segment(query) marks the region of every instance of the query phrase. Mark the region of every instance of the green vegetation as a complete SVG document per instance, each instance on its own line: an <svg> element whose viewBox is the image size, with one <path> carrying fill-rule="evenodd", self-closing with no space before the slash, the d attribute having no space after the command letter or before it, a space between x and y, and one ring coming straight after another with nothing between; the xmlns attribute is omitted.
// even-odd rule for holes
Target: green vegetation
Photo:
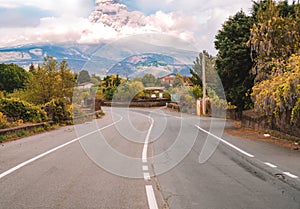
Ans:
<svg viewBox="0 0 300 209"><path fill-rule="evenodd" d="M21 131L17 133L5 135L4 136L0 136L0 143L1 143L7 140L19 138L36 134L37 133L39 133L52 130L58 127L58 125L56 125L44 124L42 127L34 128L28 131Z"/></svg>
<svg viewBox="0 0 300 209"><path fill-rule="evenodd" d="M191 82L195 85L192 87L190 87L189 94L190 95L194 97L194 99L198 99L203 97L203 92L202 73L202 69L203 55L205 56L206 82L207 87L206 91L206 95L209 97L210 101L214 108L222 109L226 109L226 104L225 95L223 95L222 91L221 82L219 79L215 69L215 65L216 59L205 51L204 51L199 54L199 55L194 62L194 64L191 70L190 71L192 75L191 80Z"/></svg>
<svg viewBox="0 0 300 209"><path fill-rule="evenodd" d="M39 122L46 121L47 119L47 115L45 111L44 111L39 107L31 104L25 101L20 100L15 98L4 98L0 99L0 111L5 115L14 121L21 120L25 122Z"/></svg>
<svg viewBox="0 0 300 209"><path fill-rule="evenodd" d="M28 77L28 73L22 68L17 65L13 64L0 64L0 91L5 91L10 93L17 89L20 89L24 87L24 84Z"/></svg>
<svg viewBox="0 0 300 209"><path fill-rule="evenodd" d="M160 81L151 74L145 74L141 79L141 81L145 87L151 87L160 86Z"/></svg>
<svg viewBox="0 0 300 209"><path fill-rule="evenodd" d="M253 89L254 105L255 109L271 117L273 116L281 118L288 121L293 124L299 125L300 119L300 56L295 56L291 56L286 66L285 65L286 69L284 73L273 76L269 79L267 79L256 84Z"/></svg>
<svg viewBox="0 0 300 209"><path fill-rule="evenodd" d="M142 96L143 94L144 87L142 83L143 82L135 81L126 81L119 85L119 86L116 91L113 98L114 101L130 101L134 99L136 99Z"/></svg>
<svg viewBox="0 0 300 209"><path fill-rule="evenodd" d="M274 1L264 1L256 6L255 15L256 21L251 30L251 36L249 41L252 51L256 56L254 60L256 64L252 71L255 76L255 84L252 95L255 110L264 114L271 118L275 117L280 118L285 121L300 127L299 122L300 117L299 113L300 107L300 56L300 6L297 2L289 6L287 1L277 3Z"/></svg>
<svg viewBox="0 0 300 209"><path fill-rule="evenodd" d="M299 69L300 63L300 4L295 2L291 4L286 1L263 0L261 1L253 2L252 14L248 17L241 11L224 23L222 28L217 35L215 44L217 49L219 50L216 62L216 68L223 83L226 96L229 102L237 106L239 110L248 109L253 107L256 112L264 114L268 117L270 121L274 118L279 118L287 124L295 125L299 127L300 121L300 73Z"/></svg>
<svg viewBox="0 0 300 209"><path fill-rule="evenodd" d="M216 62L216 69L222 81L227 101L233 105L237 106L239 111L252 108L252 102L250 97L251 89L253 86L253 77L250 73L253 63L250 54L251 53L250 46L247 46L246 42L247 43L250 37L251 17L246 16L244 12L240 11L234 16L228 19L223 25L221 29L216 36L215 46L218 51Z"/></svg>
<svg viewBox="0 0 300 209"><path fill-rule="evenodd" d="M88 71L86 70L82 70L81 72L80 70L77 81L78 84L87 82L91 82L91 78Z"/></svg>
<svg viewBox="0 0 300 209"><path fill-rule="evenodd" d="M13 64L6 65L2 64L0 68L0 74L2 75L10 77L9 82L4 84L8 86L1 85L3 92L0 96L0 128L6 128L21 125L24 123L35 123L44 122L50 120L60 123L72 116L72 107L71 107L74 85L75 87L76 76L69 68L67 62L64 60L59 63L52 57L46 57L43 64L36 67L32 64L27 72L22 68Z"/></svg>
<svg viewBox="0 0 300 209"><path fill-rule="evenodd" d="M71 103L72 97L76 79L75 80L75 75L68 66L67 62L64 59L60 64L52 57L47 57L44 59L44 63L35 68L32 64L29 71L29 78L26 80L24 88L21 90L16 91L9 96L19 98L33 104L38 105L43 105L49 102L53 99L64 99L66 103Z"/></svg>

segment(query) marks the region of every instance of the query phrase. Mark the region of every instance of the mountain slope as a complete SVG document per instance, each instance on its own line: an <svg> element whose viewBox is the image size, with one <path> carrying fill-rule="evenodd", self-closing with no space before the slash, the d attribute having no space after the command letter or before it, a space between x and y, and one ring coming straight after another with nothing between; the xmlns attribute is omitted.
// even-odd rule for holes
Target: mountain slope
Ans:
<svg viewBox="0 0 300 209"><path fill-rule="evenodd" d="M81 69L84 64L86 63L90 56L90 55L85 53L78 47L73 46L55 45L27 45L23 46L9 48L4 48L0 49L0 63L14 63L24 67L28 66L32 63L38 64L42 63L45 56L52 56L59 61L63 59L67 59L71 68L77 71Z"/></svg>
<svg viewBox="0 0 300 209"><path fill-rule="evenodd" d="M129 78L140 77L144 75L149 73L154 75L157 77L161 77L171 73L179 73L182 75L189 75L189 70L191 66L183 64L178 63L175 59L169 56L165 55L158 54L146 53L147 54L135 55L127 58L113 66L108 72L107 74L118 74L123 77L129 76Z"/></svg>

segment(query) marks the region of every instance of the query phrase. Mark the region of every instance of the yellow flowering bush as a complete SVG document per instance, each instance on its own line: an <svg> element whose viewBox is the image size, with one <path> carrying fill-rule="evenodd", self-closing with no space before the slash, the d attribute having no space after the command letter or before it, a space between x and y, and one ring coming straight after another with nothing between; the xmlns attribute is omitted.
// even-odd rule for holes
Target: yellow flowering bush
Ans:
<svg viewBox="0 0 300 209"><path fill-rule="evenodd" d="M10 124L7 120L6 116L1 112L0 113L0 129L8 128L10 125Z"/></svg>
<svg viewBox="0 0 300 209"><path fill-rule="evenodd" d="M280 117L284 116L290 119L290 123L296 123L300 118L300 56L292 55L285 67L285 73L280 73L273 77L256 84L253 89L252 97L254 101L254 107L256 111L263 113L268 116L272 116Z"/></svg>

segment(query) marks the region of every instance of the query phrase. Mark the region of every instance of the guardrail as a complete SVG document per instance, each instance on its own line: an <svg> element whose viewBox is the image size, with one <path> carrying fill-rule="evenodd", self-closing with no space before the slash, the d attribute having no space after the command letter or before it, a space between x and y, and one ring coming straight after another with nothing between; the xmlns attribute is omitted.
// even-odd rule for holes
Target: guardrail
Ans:
<svg viewBox="0 0 300 209"><path fill-rule="evenodd" d="M28 124L20 126L9 128L4 129L0 129L0 136L2 136L19 133L19 132L24 131L30 131L40 127L44 127L49 125L53 125L55 123L52 121L47 121L49 122L45 122L34 124ZM78 116L73 118L67 119L67 121L77 121L88 117L93 116L102 112L103 111L97 111L95 112Z"/></svg>
<svg viewBox="0 0 300 209"><path fill-rule="evenodd" d="M29 131L35 129L35 128L44 127L48 125L51 125L55 123L52 121L48 121L50 122L46 122L34 124L29 124L21 126L9 128L4 129L0 129L0 136L9 135L9 134L13 134L17 133L21 131Z"/></svg>

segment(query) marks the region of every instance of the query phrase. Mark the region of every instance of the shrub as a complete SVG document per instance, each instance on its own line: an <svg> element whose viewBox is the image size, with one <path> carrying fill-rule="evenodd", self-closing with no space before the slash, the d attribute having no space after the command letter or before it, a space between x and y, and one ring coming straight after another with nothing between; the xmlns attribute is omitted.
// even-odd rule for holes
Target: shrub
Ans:
<svg viewBox="0 0 300 209"><path fill-rule="evenodd" d="M28 122L40 122L45 121L47 120L47 116L45 112L39 107L18 99L12 98L1 98L0 101L0 111L4 114L10 119L14 121L23 120L21 121Z"/></svg>
<svg viewBox="0 0 300 209"><path fill-rule="evenodd" d="M300 119L300 104L299 100L300 94L300 56L292 55L288 61L285 67L285 72L276 74L269 79L256 84L253 89L252 97L254 101L254 107L256 111L264 114L270 118L274 116L283 120L290 120L286 123L297 123Z"/></svg>
<svg viewBox="0 0 300 209"><path fill-rule="evenodd" d="M10 125L10 124L7 120L6 116L1 112L0 113L0 129L8 128Z"/></svg>
<svg viewBox="0 0 300 209"><path fill-rule="evenodd" d="M52 119L54 122L59 123L66 121L71 119L72 115L70 106L60 99L54 99L47 103L46 103L44 108L47 113L48 117Z"/></svg>

